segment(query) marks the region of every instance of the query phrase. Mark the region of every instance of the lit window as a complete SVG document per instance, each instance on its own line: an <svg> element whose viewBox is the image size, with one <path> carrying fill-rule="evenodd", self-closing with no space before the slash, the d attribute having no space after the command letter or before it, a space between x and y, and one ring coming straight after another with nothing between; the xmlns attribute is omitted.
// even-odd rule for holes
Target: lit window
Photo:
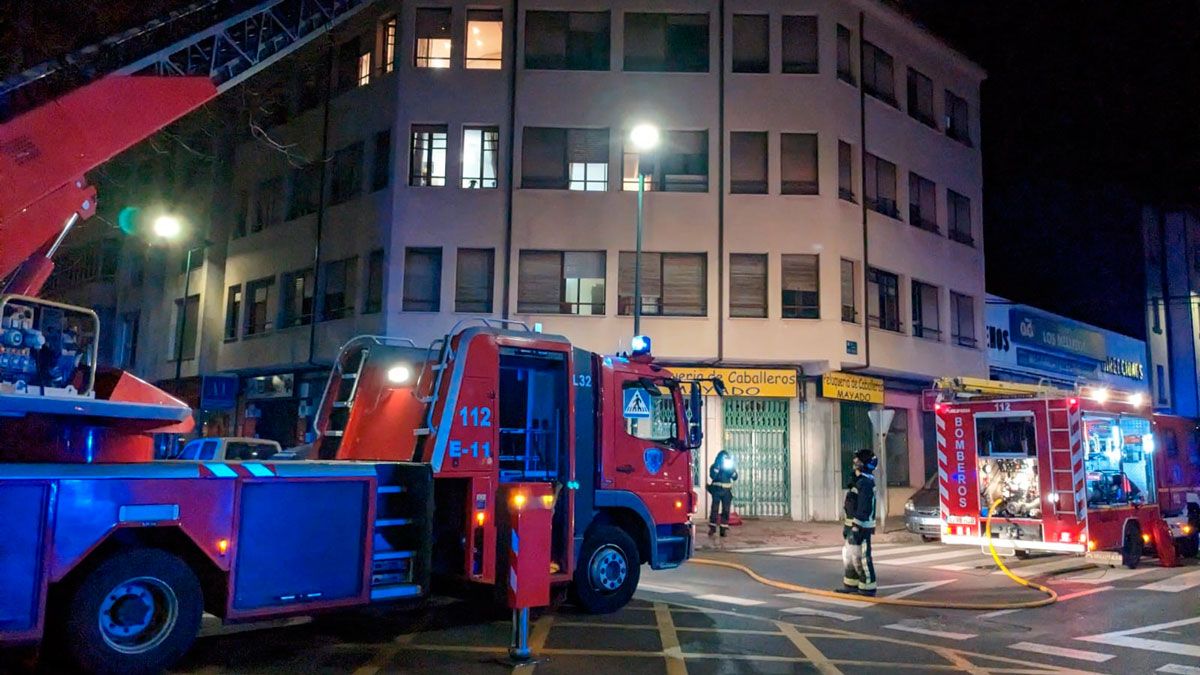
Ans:
<svg viewBox="0 0 1200 675"><path fill-rule="evenodd" d="M468 127L464 129L463 146L463 164L462 187L468 189L486 189L497 188L499 131L496 127Z"/></svg>
<svg viewBox="0 0 1200 675"><path fill-rule="evenodd" d="M398 23L396 17L392 17L382 21L382 33L383 55L381 66L382 73L392 73L395 67L395 53Z"/></svg>
<svg viewBox="0 0 1200 675"><path fill-rule="evenodd" d="M466 58L466 69L501 69L503 49L503 15L501 10L468 10Z"/></svg>
<svg viewBox="0 0 1200 675"><path fill-rule="evenodd" d="M607 163L583 162L571 162L569 167L570 173L570 180L569 189L579 191L606 191L608 182L608 167Z"/></svg>
<svg viewBox="0 0 1200 675"><path fill-rule="evenodd" d="M366 52L359 55L357 61L357 82L358 86L363 86L369 84L371 73L371 52Z"/></svg>
<svg viewBox="0 0 1200 675"><path fill-rule="evenodd" d="M440 187L445 185L446 173L447 129L446 125L414 125L412 132L410 169L410 186L431 186Z"/></svg>
<svg viewBox="0 0 1200 675"><path fill-rule="evenodd" d="M452 50L451 29L451 9L422 8L416 11L416 54L415 65L419 68L449 68Z"/></svg>

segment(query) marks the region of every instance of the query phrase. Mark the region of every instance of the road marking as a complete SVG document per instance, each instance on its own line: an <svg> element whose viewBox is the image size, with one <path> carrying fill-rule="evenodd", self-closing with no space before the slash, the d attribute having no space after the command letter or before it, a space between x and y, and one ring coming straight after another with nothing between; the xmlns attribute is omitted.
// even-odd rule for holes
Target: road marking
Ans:
<svg viewBox="0 0 1200 675"><path fill-rule="evenodd" d="M1048 562L1023 566L1009 566L1010 570L1018 576L1028 578L1047 574L1076 567L1087 567L1093 564L1080 557L1071 556L1054 559ZM995 570L993 574L1003 574L1002 570Z"/></svg>
<svg viewBox="0 0 1200 675"><path fill-rule="evenodd" d="M795 550L795 546L769 546L767 547L743 548L727 549L728 552L739 553L764 553L791 550Z"/></svg>
<svg viewBox="0 0 1200 675"><path fill-rule="evenodd" d="M846 622L862 619L862 617L856 615L812 608L804 607L795 607L781 610L782 613L829 618L835 619Z"/></svg>
<svg viewBox="0 0 1200 675"><path fill-rule="evenodd" d="M902 624L891 624L882 627L888 629L954 640L960 641L975 638L977 634L972 634L941 631L910 626L906 626Z"/></svg>
<svg viewBox="0 0 1200 675"><path fill-rule="evenodd" d="M968 571L977 569L984 566L986 562L990 562L990 558L983 560L977 560L972 562L937 565L931 566L931 569L950 571Z"/></svg>
<svg viewBox="0 0 1200 675"><path fill-rule="evenodd" d="M1076 598L1111 590L1115 587L1111 586L1104 586L1080 591L1073 593L1059 596L1057 602L1064 602ZM977 618L992 618L1009 614L1020 611L1025 611L1021 608L996 611L982 614Z"/></svg>
<svg viewBox="0 0 1200 675"><path fill-rule="evenodd" d="M638 590L645 590L658 593L670 594L685 593L688 592L683 589L651 583L643 582L638 583Z"/></svg>
<svg viewBox="0 0 1200 675"><path fill-rule="evenodd" d="M708 594L704 595L694 596L696 599L742 606L755 606L765 604L764 601L718 594Z"/></svg>
<svg viewBox="0 0 1200 675"><path fill-rule="evenodd" d="M1200 570L1176 575L1163 580L1148 584L1139 587L1138 590L1146 590L1163 592L1176 593L1187 590L1200 585Z"/></svg>
<svg viewBox="0 0 1200 675"><path fill-rule="evenodd" d="M1020 642L1009 646L1009 648L1024 651L1098 663L1102 663L1115 658L1115 655L1060 647L1030 642Z"/></svg>
<svg viewBox="0 0 1200 675"><path fill-rule="evenodd" d="M965 550L961 549L951 549L935 553L913 556L896 559L891 559L879 560L880 564L901 565L917 564L977 555L979 552L969 549Z"/></svg>
<svg viewBox="0 0 1200 675"><path fill-rule="evenodd" d="M670 609L665 603L654 603L654 612L657 626L661 640L663 655L665 656L668 675L687 675L687 671L676 629L673 622Z"/></svg>
<svg viewBox="0 0 1200 675"><path fill-rule="evenodd" d="M817 556L827 554L839 553L843 550L843 546L835 546L814 549L806 548L790 548L771 554L773 555L787 557L798 557ZM881 544L874 547L877 550L889 549L898 545L894 544ZM835 559L841 559L839 554ZM734 551L737 552L745 552L743 551Z"/></svg>
<svg viewBox="0 0 1200 675"><path fill-rule="evenodd" d="M958 581L955 579L937 581L896 584L879 586L877 589L881 591L886 589L908 587L906 590L895 593L881 594L888 598L897 599L906 597L920 592Z"/></svg>
<svg viewBox="0 0 1200 675"><path fill-rule="evenodd" d="M1162 571L1163 568L1147 566L1135 569L1119 568L1102 568L1083 573L1087 574L1094 574L1098 571L1101 573L1097 576L1067 576L1060 579L1065 582L1093 584L1109 583L1156 571Z"/></svg>
<svg viewBox="0 0 1200 675"><path fill-rule="evenodd" d="M1078 640L1109 645L1195 657L1200 657L1200 647L1193 644L1186 644L1170 641L1136 637L1132 637L1144 633L1150 633L1186 625L1200 623L1200 617L1187 619L1126 630L1075 638Z"/></svg>
<svg viewBox="0 0 1200 675"><path fill-rule="evenodd" d="M1156 672L1174 675L1200 675L1200 668L1196 667L1176 664L1167 664L1157 669Z"/></svg>
<svg viewBox="0 0 1200 675"><path fill-rule="evenodd" d="M881 557L894 555L902 553L913 553L921 551L928 551L931 545L921 545L893 548L884 550L878 547L873 547L873 554L877 562L881 562ZM841 555L820 556L820 559L829 560L841 560Z"/></svg>
<svg viewBox="0 0 1200 675"><path fill-rule="evenodd" d="M782 622L776 622L776 626L813 665L821 673L828 675L841 675L842 671L832 664L829 658L818 649L808 638L801 634L796 626Z"/></svg>
<svg viewBox="0 0 1200 675"><path fill-rule="evenodd" d="M843 599L839 598L832 598L803 593L789 593L787 594L779 594L778 597L790 599L794 599L833 605L862 608L870 605L870 601L852 599L852 596Z"/></svg>

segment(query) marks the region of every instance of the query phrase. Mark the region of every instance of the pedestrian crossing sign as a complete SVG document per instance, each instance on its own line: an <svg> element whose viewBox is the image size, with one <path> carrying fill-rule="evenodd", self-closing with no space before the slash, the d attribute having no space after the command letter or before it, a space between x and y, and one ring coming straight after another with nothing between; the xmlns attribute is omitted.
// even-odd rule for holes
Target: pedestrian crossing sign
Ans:
<svg viewBox="0 0 1200 675"><path fill-rule="evenodd" d="M628 419L649 419L651 416L651 409L648 400L648 394L643 388L637 387L632 387L624 389L624 417Z"/></svg>

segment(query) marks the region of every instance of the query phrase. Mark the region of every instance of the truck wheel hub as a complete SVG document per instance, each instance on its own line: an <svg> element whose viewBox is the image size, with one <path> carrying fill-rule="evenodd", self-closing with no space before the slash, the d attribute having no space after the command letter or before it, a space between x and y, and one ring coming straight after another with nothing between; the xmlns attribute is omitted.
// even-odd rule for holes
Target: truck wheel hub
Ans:
<svg viewBox="0 0 1200 675"><path fill-rule="evenodd" d="M170 633L178 617L178 601L172 589L163 581L148 576L126 581L118 585L105 595L98 612L98 620L101 636L110 647L121 653L133 654L145 652L161 644Z"/></svg>
<svg viewBox="0 0 1200 675"><path fill-rule="evenodd" d="M616 591L624 583L628 573L628 565L624 554L617 546L607 545L596 551L593 555L589 566L592 583L596 589L608 592Z"/></svg>

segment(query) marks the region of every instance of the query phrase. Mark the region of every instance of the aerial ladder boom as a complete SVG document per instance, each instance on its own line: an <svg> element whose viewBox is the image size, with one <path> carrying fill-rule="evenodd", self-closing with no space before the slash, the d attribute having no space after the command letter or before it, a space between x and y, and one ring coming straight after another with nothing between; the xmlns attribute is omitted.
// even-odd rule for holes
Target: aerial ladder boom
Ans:
<svg viewBox="0 0 1200 675"><path fill-rule="evenodd" d="M74 224L95 214L97 192L85 180L85 174L348 19L375 0L267 0L238 11L248 3L211 0L72 55L31 69L0 84L0 115L17 113L0 125L0 279L7 279L2 292L36 296L53 269L52 257ZM198 14L211 13L215 20L205 29L193 33ZM82 86L60 93L83 79Z"/></svg>

